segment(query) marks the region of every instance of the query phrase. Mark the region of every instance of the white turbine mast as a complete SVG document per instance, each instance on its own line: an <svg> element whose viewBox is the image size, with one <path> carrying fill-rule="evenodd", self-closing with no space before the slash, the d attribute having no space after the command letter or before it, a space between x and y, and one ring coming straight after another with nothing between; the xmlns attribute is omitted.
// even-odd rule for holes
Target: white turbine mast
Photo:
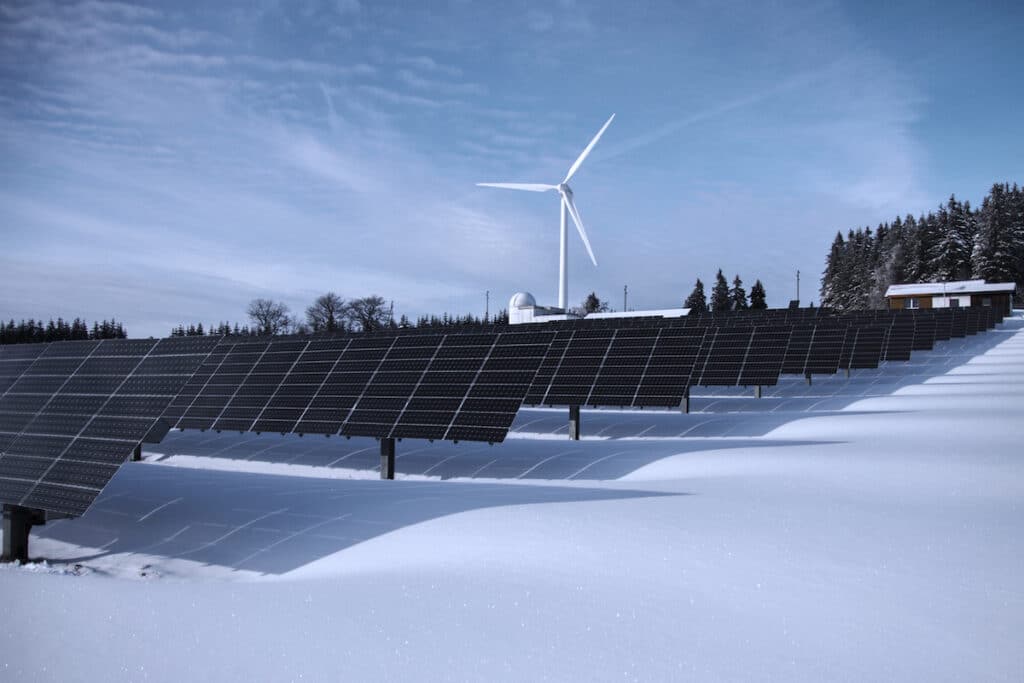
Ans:
<svg viewBox="0 0 1024 683"><path fill-rule="evenodd" d="M568 183L616 116L612 114L571 166L563 181L557 185L532 183L477 183L477 186L537 192L557 191L561 197L560 206L560 258L558 307L567 311L568 301L568 292L567 215L572 218L590 258L596 268L597 262L579 213L573 198L573 193Z"/></svg>

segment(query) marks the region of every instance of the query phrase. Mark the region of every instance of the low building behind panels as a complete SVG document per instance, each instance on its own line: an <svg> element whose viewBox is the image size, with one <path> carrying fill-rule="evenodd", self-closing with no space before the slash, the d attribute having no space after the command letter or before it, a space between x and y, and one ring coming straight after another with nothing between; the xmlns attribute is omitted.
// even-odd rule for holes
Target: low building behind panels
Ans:
<svg viewBox="0 0 1024 683"><path fill-rule="evenodd" d="M889 308L894 310L981 306L992 306L1000 308L1004 315L1010 315L1012 308L1012 301L1016 286L1015 283L988 283L984 280L975 280L931 283L919 283L891 285L886 292Z"/></svg>

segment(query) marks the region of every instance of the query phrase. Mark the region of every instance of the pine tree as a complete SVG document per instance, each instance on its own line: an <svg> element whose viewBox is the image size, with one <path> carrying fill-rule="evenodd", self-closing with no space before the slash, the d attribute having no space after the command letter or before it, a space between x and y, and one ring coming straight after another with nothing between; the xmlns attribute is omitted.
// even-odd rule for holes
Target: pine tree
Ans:
<svg viewBox="0 0 1024 683"><path fill-rule="evenodd" d="M730 310L731 306L728 284L720 268L716 275L716 281L711 293L710 303L710 307L713 312L722 312Z"/></svg>
<svg viewBox="0 0 1024 683"><path fill-rule="evenodd" d="M1011 191L1008 184L994 184L989 194L984 200L977 217L977 231L971 259L974 275L990 282L1015 282L1020 280L1024 266L1021 259L1024 254L1024 220L1020 203L1020 192L1016 187Z"/></svg>
<svg viewBox="0 0 1024 683"><path fill-rule="evenodd" d="M699 314L708 312L708 305L702 281L698 278L692 291L684 303L684 308L690 309L690 312Z"/></svg>
<svg viewBox="0 0 1024 683"><path fill-rule="evenodd" d="M839 304L840 291L839 287L845 249L845 242L841 232L837 232L826 260L826 266L822 276L820 294L822 305L842 310ZM751 295L753 300L753 289Z"/></svg>
<svg viewBox="0 0 1024 683"><path fill-rule="evenodd" d="M755 282L750 291L750 308L753 310L765 310L767 307L765 290L760 280L758 278Z"/></svg>
<svg viewBox="0 0 1024 683"><path fill-rule="evenodd" d="M963 279L966 270L969 274L972 245L974 241L974 227L969 207L957 201L955 196L951 195L946 205L940 207L936 216L937 230L937 239L931 265L931 270L935 278L940 281L951 281Z"/></svg>
<svg viewBox="0 0 1024 683"><path fill-rule="evenodd" d="M749 307L746 292L742 285L742 281L738 274L734 277L732 289L730 289L729 296L732 310L737 311L747 310Z"/></svg>

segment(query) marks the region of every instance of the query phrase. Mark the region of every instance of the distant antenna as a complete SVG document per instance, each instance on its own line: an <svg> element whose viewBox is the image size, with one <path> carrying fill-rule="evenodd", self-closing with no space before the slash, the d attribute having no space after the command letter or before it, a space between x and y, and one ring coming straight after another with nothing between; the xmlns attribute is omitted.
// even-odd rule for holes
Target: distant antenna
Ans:
<svg viewBox="0 0 1024 683"><path fill-rule="evenodd" d="M489 320L489 290L486 290L485 295L485 315L484 320L485 322Z"/></svg>
<svg viewBox="0 0 1024 683"><path fill-rule="evenodd" d="M796 272L796 299L799 307L800 295L800 272L798 269Z"/></svg>
<svg viewBox="0 0 1024 683"><path fill-rule="evenodd" d="M623 290L623 310L624 312L628 310L627 307L628 285L624 285Z"/></svg>

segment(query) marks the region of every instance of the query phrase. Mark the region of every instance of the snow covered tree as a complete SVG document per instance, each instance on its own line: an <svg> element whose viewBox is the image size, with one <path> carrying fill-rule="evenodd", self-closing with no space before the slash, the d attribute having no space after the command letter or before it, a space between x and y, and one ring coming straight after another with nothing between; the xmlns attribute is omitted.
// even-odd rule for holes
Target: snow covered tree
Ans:
<svg viewBox="0 0 1024 683"><path fill-rule="evenodd" d="M837 287L842 269L845 250L845 242L841 232L837 232L826 260L826 266L822 276L820 294L822 306L832 307L841 310L839 303L840 292ZM753 289L751 295L753 300Z"/></svg>
<svg viewBox="0 0 1024 683"><path fill-rule="evenodd" d="M940 206L936 219L938 229L934 253L932 257L931 270L935 278L940 281L955 281L969 275L971 254L974 238L974 223L970 214L969 207L957 201L952 194L945 206Z"/></svg>
<svg viewBox="0 0 1024 683"><path fill-rule="evenodd" d="M684 303L684 307L690 309L691 313L704 313L708 311L708 306L703 282L698 278L692 291Z"/></svg>
<svg viewBox="0 0 1024 683"><path fill-rule="evenodd" d="M712 291L710 302L710 307L713 312L718 312L729 311L731 308L731 303L729 295L729 287L721 269L719 269L716 275L716 281Z"/></svg>
<svg viewBox="0 0 1024 683"><path fill-rule="evenodd" d="M1020 258L1024 251L1024 228L1020 213L1019 190L1015 198L1007 184L994 184L988 196L984 199L977 218L977 231L971 257L974 275L992 282L1016 282L1022 270Z"/></svg>
<svg viewBox="0 0 1024 683"><path fill-rule="evenodd" d="M743 284L738 274L734 277L732 289L730 289L729 296L732 310L738 311L747 310L749 306L745 289L743 288Z"/></svg>

